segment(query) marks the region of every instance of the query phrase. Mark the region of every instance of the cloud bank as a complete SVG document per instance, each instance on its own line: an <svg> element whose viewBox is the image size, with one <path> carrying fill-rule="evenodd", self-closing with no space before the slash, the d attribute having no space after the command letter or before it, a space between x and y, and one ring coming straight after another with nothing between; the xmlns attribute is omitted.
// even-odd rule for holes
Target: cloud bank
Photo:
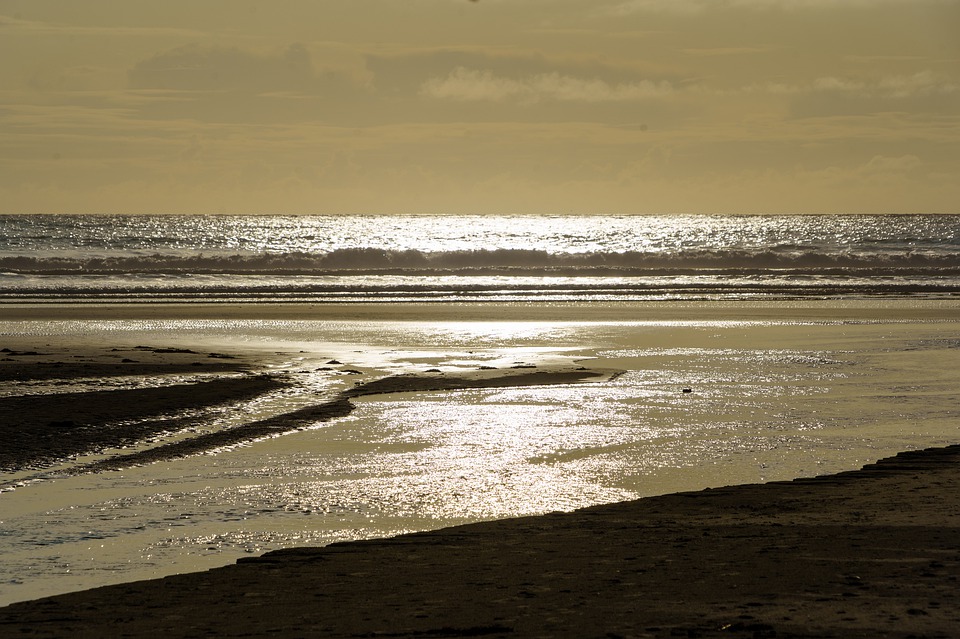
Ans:
<svg viewBox="0 0 960 639"><path fill-rule="evenodd" d="M705 212L958 212L960 176L960 0L415 0L410 2L341 0L216 0L118 3L111 0L0 0L0 209L4 212L82 211L117 212Z"/></svg>
<svg viewBox="0 0 960 639"><path fill-rule="evenodd" d="M531 105L543 101L561 101L590 103L640 101L667 97L675 91L669 82L644 80L633 82L612 84L600 79L589 79L563 75L557 72L541 74L518 79L513 79L495 75L492 71L458 67L442 78L432 78L423 83L420 93L431 98L464 101L517 101Z"/></svg>

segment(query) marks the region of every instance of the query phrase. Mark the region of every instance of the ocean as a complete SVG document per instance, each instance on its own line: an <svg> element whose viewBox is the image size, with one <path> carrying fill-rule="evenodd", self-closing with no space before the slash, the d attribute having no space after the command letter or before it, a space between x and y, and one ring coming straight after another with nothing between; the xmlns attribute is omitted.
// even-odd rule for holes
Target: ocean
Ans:
<svg viewBox="0 0 960 639"><path fill-rule="evenodd" d="M629 301L851 298L902 296L942 299L960 293L960 215L662 216L220 216L156 216L0 215L0 302L89 301L147 302L192 301L404 302L409 301Z"/></svg>
<svg viewBox="0 0 960 639"><path fill-rule="evenodd" d="M267 550L391 535L503 517L530 515L712 486L785 480L853 469L899 451L960 442L960 216L587 216L42 216L0 216L0 358L15 366L35 353L75 371L97 356L142 361L169 347L244 357L284 387L253 399L165 416L183 426L116 449L90 451L51 465L3 469L0 477L0 603L219 566ZM389 394L356 399L350 415L195 455L96 473L75 471L82 465L294 413L363 381L396 374L442 374L560 366L596 366L623 371L611 381ZM0 386L0 400L60 393L117 392L175 385L188 387L217 377L201 368L184 373L10 379ZM10 414L0 428L18 428Z"/></svg>

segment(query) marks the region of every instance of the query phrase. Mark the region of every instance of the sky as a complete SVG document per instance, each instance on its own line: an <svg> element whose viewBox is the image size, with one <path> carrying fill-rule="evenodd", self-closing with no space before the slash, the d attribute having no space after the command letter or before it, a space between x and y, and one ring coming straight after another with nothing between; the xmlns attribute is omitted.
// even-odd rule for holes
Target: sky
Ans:
<svg viewBox="0 0 960 639"><path fill-rule="evenodd" d="M823 213L960 213L960 0L163 0L0 0L0 213Z"/></svg>

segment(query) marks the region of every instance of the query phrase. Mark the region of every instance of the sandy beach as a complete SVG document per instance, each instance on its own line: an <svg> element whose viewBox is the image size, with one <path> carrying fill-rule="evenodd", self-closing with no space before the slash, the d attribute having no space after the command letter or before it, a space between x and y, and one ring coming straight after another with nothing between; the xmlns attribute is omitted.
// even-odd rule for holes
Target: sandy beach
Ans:
<svg viewBox="0 0 960 639"><path fill-rule="evenodd" d="M0 631L6 636L97 637L107 636L464 637L951 637L960 631L960 561L956 543L960 521L960 447L901 454L855 472L813 479L685 493L538 517L490 522L390 539L275 552L216 570L108 587L0 608Z"/></svg>
<svg viewBox="0 0 960 639"><path fill-rule="evenodd" d="M711 488L529 517L513 517L381 539L288 548L246 557L223 567L21 602L0 609L0 636L262 636L877 637L950 637L960 632L958 525L959 447L941 446L890 457L859 470L807 479ZM645 359L616 348L585 364L547 362L450 366L435 355L416 359L417 373L391 373L298 351L265 354L248 346L231 351L177 339L138 344L139 333L110 333L81 342L75 337L5 335L0 375L26 390L0 398L0 420L6 439L0 466L19 471L62 465L66 472L135 481L130 467L157 468L183 458L298 431L315 438L327 432L309 429L353 412L355 403L388 395L502 389L636 383L637 366L676 366L670 355L649 356L661 340L721 340L725 349L776 347L777 358L838 381L838 402L890 403L904 408L889 418L894 441L911 441L901 429L933 399L950 396L939 375L921 381L916 366L949 367L949 343L958 316L956 304L858 304L651 305L595 306L585 319L574 308L461 306L387 307L398 322L439 318L489 327L491 321L654 321L664 332L630 329L629 342ZM364 321L386 310L365 306L293 307L135 306L72 308L77 320L155 321L188 313L198 317L322 319L336 323ZM903 343L882 365L903 368L889 384L898 396L857 399L858 385L841 390L849 372L824 374L841 366L823 353L807 356L809 345L850 344L888 337ZM297 372L269 368L286 356L330 380L323 399L276 414L249 418L232 427L197 432L192 423L227 406L287 392ZM53 321L61 309L10 306L6 319L28 323ZM173 377L181 381L145 387L134 380ZM662 401L672 406L681 395L679 385ZM689 395L710 401L703 388L694 387ZM516 325L499 324L489 330L516 331ZM762 327L743 332L739 321Z"/></svg>

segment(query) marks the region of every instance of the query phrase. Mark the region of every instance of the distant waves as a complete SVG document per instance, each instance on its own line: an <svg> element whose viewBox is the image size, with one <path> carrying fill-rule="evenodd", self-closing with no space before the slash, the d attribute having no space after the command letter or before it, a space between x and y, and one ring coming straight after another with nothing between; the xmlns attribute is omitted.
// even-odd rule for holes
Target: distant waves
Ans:
<svg viewBox="0 0 960 639"><path fill-rule="evenodd" d="M580 275L618 274L623 275L664 275L697 272L714 273L726 272L762 274L770 270L785 270L814 274L842 274L854 271L862 275L960 273L960 252L937 253L848 250L797 250L792 247L775 247L756 250L732 249L689 249L678 251L567 252L558 253L541 250L492 249L428 252L416 250L389 250L374 248L350 248L321 253L217 254L167 254L96 256L0 256L0 272L29 275L194 274L218 273L264 275L394 274L429 275L443 274Z"/></svg>
<svg viewBox="0 0 960 639"><path fill-rule="evenodd" d="M572 301L910 296L948 298L960 294L960 216L521 216L101 216L53 215L49 216L0 216L0 301L226 301L393 302L416 301Z"/></svg>
<svg viewBox="0 0 960 639"><path fill-rule="evenodd" d="M931 276L906 274L871 276L848 272L832 275L818 274L736 272L633 276L496 276L406 275L276 276L224 274L113 276L32 276L0 275L0 303L65 301L115 303L156 302L352 302L561 302L784 299L815 298L915 297L945 299L960 295L960 277L956 274Z"/></svg>

